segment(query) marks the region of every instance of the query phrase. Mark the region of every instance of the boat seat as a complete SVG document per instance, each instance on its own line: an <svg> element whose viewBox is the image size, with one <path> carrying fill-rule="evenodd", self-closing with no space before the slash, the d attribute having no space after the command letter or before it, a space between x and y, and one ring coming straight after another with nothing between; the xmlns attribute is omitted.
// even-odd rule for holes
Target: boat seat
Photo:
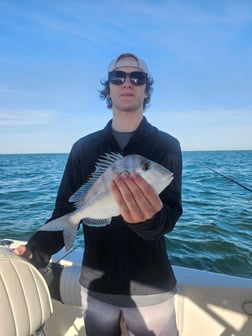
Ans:
<svg viewBox="0 0 252 336"><path fill-rule="evenodd" d="M37 269L27 261L24 259L15 255L12 251L5 247L0 247L0 312L1 322L1 335L10 336L27 336L36 335L37 330L42 330L43 325L52 314L52 304L50 294L46 283L43 277Z"/></svg>

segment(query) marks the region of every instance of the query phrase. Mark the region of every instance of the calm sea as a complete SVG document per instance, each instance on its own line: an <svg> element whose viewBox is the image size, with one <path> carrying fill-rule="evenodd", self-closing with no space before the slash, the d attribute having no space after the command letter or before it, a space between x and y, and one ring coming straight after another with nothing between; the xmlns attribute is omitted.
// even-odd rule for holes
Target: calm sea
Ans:
<svg viewBox="0 0 252 336"><path fill-rule="evenodd" d="M205 151L203 152L184 152L183 189L183 201L184 213L171 234L167 235L167 247L172 263L177 265L252 278L252 193L236 183L237 182L252 190L252 151ZM24 155L0 155L0 239L9 238L27 240L32 233L49 218L53 208L56 194L67 158L67 154L26 154ZM83 239L80 232L76 244L83 244Z"/></svg>

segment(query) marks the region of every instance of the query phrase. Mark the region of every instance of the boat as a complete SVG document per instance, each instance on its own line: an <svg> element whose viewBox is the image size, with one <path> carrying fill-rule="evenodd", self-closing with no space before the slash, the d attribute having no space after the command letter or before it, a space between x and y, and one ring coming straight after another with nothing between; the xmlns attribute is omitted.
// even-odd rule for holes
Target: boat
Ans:
<svg viewBox="0 0 252 336"><path fill-rule="evenodd" d="M82 254L81 249L73 249L67 254L64 249L52 257L51 263L43 275L26 260L13 254L12 249L25 242L9 239L1 239L0 244L0 307L1 325L0 334L6 336L43 336L85 336L79 291L80 291L79 278L81 266ZM173 266L178 281L175 302L179 336L252 336L252 279L244 278L223 274L177 266ZM122 331L122 335L127 335L126 331Z"/></svg>

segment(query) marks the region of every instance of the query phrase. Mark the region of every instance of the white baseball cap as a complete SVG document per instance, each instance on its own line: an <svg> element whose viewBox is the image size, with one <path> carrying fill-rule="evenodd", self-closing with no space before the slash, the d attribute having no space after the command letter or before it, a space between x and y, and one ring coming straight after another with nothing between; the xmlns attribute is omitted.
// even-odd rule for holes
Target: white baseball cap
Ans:
<svg viewBox="0 0 252 336"><path fill-rule="evenodd" d="M115 70L120 67L134 67L139 69L146 73L148 73L148 69L146 64L142 59L135 55L131 53L123 53L116 58L111 61L108 67L108 72L114 71ZM136 60L130 59L123 59L127 57L131 57L135 59Z"/></svg>

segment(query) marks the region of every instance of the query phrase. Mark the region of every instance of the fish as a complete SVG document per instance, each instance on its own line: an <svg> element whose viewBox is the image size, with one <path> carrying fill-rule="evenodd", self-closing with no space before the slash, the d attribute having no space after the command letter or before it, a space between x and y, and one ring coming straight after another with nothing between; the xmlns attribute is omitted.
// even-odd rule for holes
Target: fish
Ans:
<svg viewBox="0 0 252 336"><path fill-rule="evenodd" d="M75 210L65 215L52 220L43 225L39 230L46 231L63 231L64 244L67 252L73 246L79 225L81 221L87 226L96 227L102 227L110 224L112 217L120 216L120 211L112 192L110 185L115 174L120 174L124 172L130 173L135 172L146 180L153 188L159 194L171 183L174 177L172 172L163 166L140 155L136 154L132 154L124 156L118 153L106 153L97 160L94 171L90 176L87 182L83 185L68 199L74 204Z"/></svg>

